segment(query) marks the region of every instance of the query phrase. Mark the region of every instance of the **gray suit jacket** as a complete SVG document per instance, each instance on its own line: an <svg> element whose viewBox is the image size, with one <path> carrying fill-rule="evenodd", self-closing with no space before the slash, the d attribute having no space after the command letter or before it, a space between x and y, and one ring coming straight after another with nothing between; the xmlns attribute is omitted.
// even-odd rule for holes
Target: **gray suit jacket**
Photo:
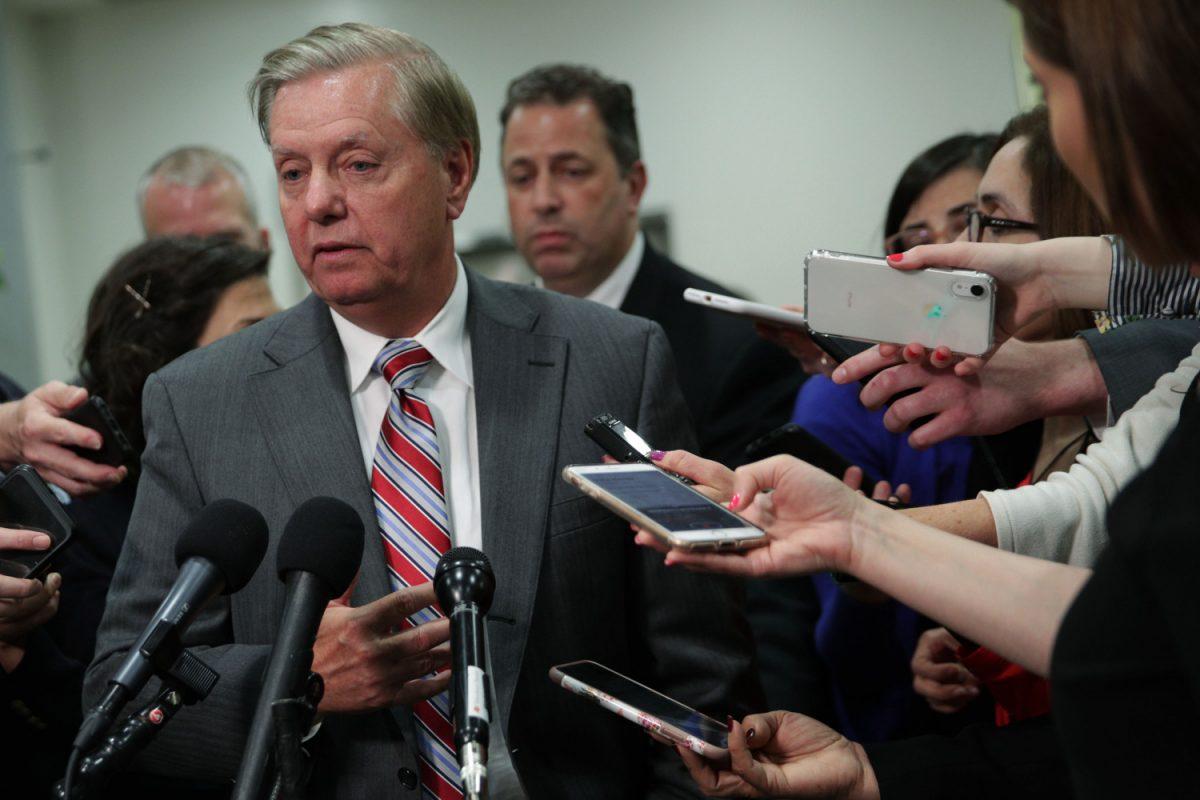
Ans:
<svg viewBox="0 0 1200 800"><path fill-rule="evenodd" d="M497 698L514 764L531 798L612 798L692 794L674 755L625 722L552 685L546 674L554 663L592 658L705 710L737 713L756 698L752 651L735 585L717 578L664 569L659 558L633 546L627 526L559 478L564 464L597 462L601 454L581 430L594 414L610 410L662 448L694 445L665 337L657 325L589 303L530 288L495 283L469 273L468 329L473 350L484 548L494 567L498 586L488 625ZM369 534L353 604L369 603L390 591L371 496L355 432L339 340L326 306L312 295L297 306L232 337L185 356L150 378L143 397L147 439L138 497L85 684L85 703L93 703L174 579L173 544L189 518L205 504L221 497L237 498L261 510L271 527L271 546L256 576L240 593L215 601L189 629L186 641L221 675L219 684L203 704L182 710L141 758L141 769L174 776L226 780L234 777L284 599L283 585L274 574L275 547L285 522L298 504L317 494L341 498L357 509ZM416 770L413 723L407 708L362 715L326 717L320 735L315 797L416 798L397 778L398 769Z"/></svg>
<svg viewBox="0 0 1200 800"><path fill-rule="evenodd" d="M1193 319L1145 319L1127 323L1105 333L1092 329L1080 333L1094 354L1108 391L1114 419L1119 417L1152 389L1159 377L1174 370L1180 361L1187 357L1200 339L1200 321Z"/></svg>

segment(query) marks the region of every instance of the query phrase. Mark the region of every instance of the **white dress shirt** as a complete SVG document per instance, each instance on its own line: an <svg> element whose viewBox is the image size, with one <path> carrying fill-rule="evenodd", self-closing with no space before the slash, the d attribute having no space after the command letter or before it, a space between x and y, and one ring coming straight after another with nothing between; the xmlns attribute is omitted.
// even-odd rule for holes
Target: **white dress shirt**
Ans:
<svg viewBox="0 0 1200 800"><path fill-rule="evenodd" d="M435 360L411 391L429 405L435 424L453 544L482 549L478 449L471 349L466 324L468 286L462 262L457 259L455 285L446 303L426 326L412 338L427 349ZM344 349L346 374L354 418L368 480L371 474L381 425L391 399L390 385L373 367L376 357L389 340L359 328L331 309L332 318Z"/></svg>
<svg viewBox="0 0 1200 800"><path fill-rule="evenodd" d="M638 231L632 244L613 272L590 293L584 299L599 303L613 309L619 310L638 271L645 249L644 233ZM534 284L540 288L545 288L541 277L535 277Z"/></svg>

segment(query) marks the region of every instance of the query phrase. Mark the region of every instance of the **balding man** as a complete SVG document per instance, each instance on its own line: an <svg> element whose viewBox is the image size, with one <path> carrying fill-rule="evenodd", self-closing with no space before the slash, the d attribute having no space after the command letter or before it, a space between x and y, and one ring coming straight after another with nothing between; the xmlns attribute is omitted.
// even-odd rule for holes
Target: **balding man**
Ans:
<svg viewBox="0 0 1200 800"><path fill-rule="evenodd" d="M256 249L267 249L269 241L267 229L259 225L255 202L244 168L231 157L207 147L189 146L175 149L160 158L145 172L139 182L137 194L138 211L147 238L159 236L222 236Z"/></svg>

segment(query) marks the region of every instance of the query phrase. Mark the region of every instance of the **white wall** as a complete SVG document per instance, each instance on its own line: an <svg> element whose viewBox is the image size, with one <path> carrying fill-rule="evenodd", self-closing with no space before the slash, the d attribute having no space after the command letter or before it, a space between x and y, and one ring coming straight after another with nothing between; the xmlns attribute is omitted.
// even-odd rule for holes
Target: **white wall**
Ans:
<svg viewBox="0 0 1200 800"><path fill-rule="evenodd" d="M272 278L283 301L294 302L303 293L277 217L270 163L247 108L243 90L263 53L319 23L357 19L404 29L427 41L459 72L477 100L484 144L481 174L458 232L460 244L507 229L497 163L498 111L508 79L548 59L589 63L634 84L650 185L645 207L670 213L675 256L683 263L760 298L784 302L798 295L797 272L804 253L815 247L877 251L884 205L898 172L917 151L952 132L1000 127L1016 108L1010 11L996 0L654 0L488 2L395 0L256 2L224 0L125 0L116 4L75 8L17 21L18 57L10 78L19 112L19 147L49 146L50 161L21 167L38 332L38 358L44 377L68 374L90 286L117 254L140 237L132 196L138 175L159 154L182 143L205 143L227 151L247 164L277 246Z"/></svg>

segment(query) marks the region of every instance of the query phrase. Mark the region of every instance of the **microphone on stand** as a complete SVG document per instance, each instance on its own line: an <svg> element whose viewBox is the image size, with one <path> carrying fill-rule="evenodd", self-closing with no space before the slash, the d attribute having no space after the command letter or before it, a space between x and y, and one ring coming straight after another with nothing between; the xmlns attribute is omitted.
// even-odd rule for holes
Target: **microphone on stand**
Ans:
<svg viewBox="0 0 1200 800"><path fill-rule="evenodd" d="M64 784L64 793L69 797L74 769L80 758L93 749L111 725L120 709L156 675L185 687L201 697L206 695L216 680L216 673L183 648L181 637L202 608L219 593L231 594L241 589L252 577L265 553L268 537L266 522L260 513L249 505L235 500L216 500L204 507L186 527L176 544L175 555L180 575L109 683L109 689L100 702L89 711L74 741Z"/></svg>
<svg viewBox="0 0 1200 800"><path fill-rule="evenodd" d="M313 644L327 604L345 592L357 573L362 560L364 529L358 513L344 501L328 497L313 497L299 506L286 524L277 552L277 569L287 593L282 617L249 733L232 800L257 800L264 795L276 733L273 708L277 702L305 695L313 657Z"/></svg>
<svg viewBox="0 0 1200 800"><path fill-rule="evenodd" d="M486 555L474 548L456 547L444 554L438 562L433 581L440 608L450 620L455 742L464 794L468 800L478 800L486 792L490 712L487 673L488 663L484 632L484 622L491 605L495 588L494 576Z"/></svg>

